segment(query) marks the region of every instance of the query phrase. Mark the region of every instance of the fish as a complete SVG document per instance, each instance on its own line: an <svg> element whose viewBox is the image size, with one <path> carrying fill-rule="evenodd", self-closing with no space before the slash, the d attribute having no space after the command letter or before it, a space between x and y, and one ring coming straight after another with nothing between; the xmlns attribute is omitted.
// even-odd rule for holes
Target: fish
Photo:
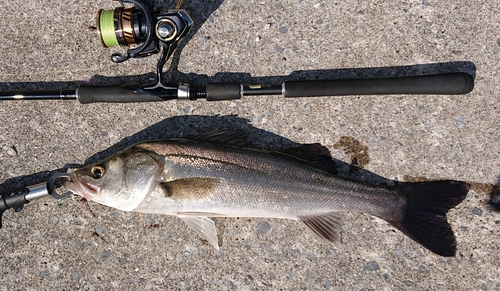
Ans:
<svg viewBox="0 0 500 291"><path fill-rule="evenodd" d="M346 212L365 213L382 219L430 251L441 256L455 256L457 245L453 230L447 220L447 212L462 202L470 188L466 182L450 180L415 182L399 182L390 186L365 183L339 175L336 164L327 148L318 143L300 145L280 150L263 150L254 146L242 130L205 133L189 138L176 138L138 143L97 162L72 171L71 178L63 184L68 190L89 200L124 211L170 215L178 217L216 249L220 250L215 223L210 217L251 217L292 219L300 222L320 239L333 243L340 243L342 226Z"/></svg>

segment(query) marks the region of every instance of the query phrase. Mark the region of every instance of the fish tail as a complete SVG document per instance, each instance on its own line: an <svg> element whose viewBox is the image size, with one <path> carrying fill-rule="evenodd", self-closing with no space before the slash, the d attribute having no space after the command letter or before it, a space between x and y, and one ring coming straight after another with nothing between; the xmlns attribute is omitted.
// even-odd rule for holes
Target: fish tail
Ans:
<svg viewBox="0 0 500 291"><path fill-rule="evenodd" d="M446 213L452 208L462 202L469 190L469 186L466 182L447 180L440 181L432 181L413 183L403 183L394 187L402 194L402 197L406 198L404 210L398 217L390 217L387 221L411 238L426 248L435 253L442 256L454 256L456 251L456 240L452 229L447 220Z"/></svg>

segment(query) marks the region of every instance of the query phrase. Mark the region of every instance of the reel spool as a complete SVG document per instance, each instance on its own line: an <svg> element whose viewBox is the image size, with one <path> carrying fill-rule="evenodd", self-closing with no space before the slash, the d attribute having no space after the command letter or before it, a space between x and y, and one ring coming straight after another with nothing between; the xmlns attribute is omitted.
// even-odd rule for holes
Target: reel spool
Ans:
<svg viewBox="0 0 500 291"><path fill-rule="evenodd" d="M101 42L104 47L111 47L121 45L128 46L140 44L146 40L148 30L146 20L142 11L135 8L129 8L119 7L112 10L99 10L96 19L98 35Z"/></svg>
<svg viewBox="0 0 500 291"><path fill-rule="evenodd" d="M118 53L114 53L111 58L113 62L118 63L122 62L130 58L137 58L147 56L158 53L160 49L159 41L151 36L153 29L152 16L149 11L150 7L137 0L123 0L122 3L131 3L135 6L131 8L118 7L113 10L99 10L96 17L96 26L99 38L104 47L111 47L120 45L127 46L138 45L136 47L129 49L125 55Z"/></svg>

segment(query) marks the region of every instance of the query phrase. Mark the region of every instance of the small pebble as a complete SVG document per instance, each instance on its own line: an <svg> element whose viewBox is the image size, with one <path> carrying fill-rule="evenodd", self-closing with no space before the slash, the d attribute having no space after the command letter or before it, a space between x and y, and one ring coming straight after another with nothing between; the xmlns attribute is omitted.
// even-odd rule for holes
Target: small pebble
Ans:
<svg viewBox="0 0 500 291"><path fill-rule="evenodd" d="M244 280L245 283L248 284L249 284L254 281L254 279L252 275L247 275Z"/></svg>
<svg viewBox="0 0 500 291"><path fill-rule="evenodd" d="M257 228L257 232L261 234L265 234L266 233L271 229L271 225L266 221L259 221L256 226Z"/></svg>
<svg viewBox="0 0 500 291"><path fill-rule="evenodd" d="M474 208L470 209L470 212L475 215L480 216L482 215L482 210L478 207L472 207Z"/></svg>
<svg viewBox="0 0 500 291"><path fill-rule="evenodd" d="M103 252L102 250L101 257L101 258L106 259L104 258L108 258L110 257L110 253L108 251L104 250Z"/></svg>
<svg viewBox="0 0 500 291"><path fill-rule="evenodd" d="M375 261L371 261L366 264L367 269L371 271L376 271L380 269L380 268L379 264Z"/></svg>
<svg viewBox="0 0 500 291"><path fill-rule="evenodd" d="M103 235L106 231L105 228L100 225L98 225L97 228L96 232L99 236Z"/></svg>
<svg viewBox="0 0 500 291"><path fill-rule="evenodd" d="M40 276L43 278L47 276L49 272L48 270L45 270L40 272Z"/></svg>
<svg viewBox="0 0 500 291"><path fill-rule="evenodd" d="M282 34L288 33L288 27L284 26L286 27L280 27L279 29L279 33L284 33Z"/></svg>
<svg viewBox="0 0 500 291"><path fill-rule="evenodd" d="M456 117L455 118L456 125L458 128L462 128L463 127L465 122L463 117L462 116L458 116Z"/></svg>
<svg viewBox="0 0 500 291"><path fill-rule="evenodd" d="M272 244L270 244L266 246L266 250L273 252L276 251L276 245Z"/></svg>
<svg viewBox="0 0 500 291"><path fill-rule="evenodd" d="M231 281L229 281L229 285L231 289L237 289L237 286Z"/></svg>
<svg viewBox="0 0 500 291"><path fill-rule="evenodd" d="M7 154L8 154L12 156L14 156L16 153L14 149L9 147L7 150Z"/></svg>

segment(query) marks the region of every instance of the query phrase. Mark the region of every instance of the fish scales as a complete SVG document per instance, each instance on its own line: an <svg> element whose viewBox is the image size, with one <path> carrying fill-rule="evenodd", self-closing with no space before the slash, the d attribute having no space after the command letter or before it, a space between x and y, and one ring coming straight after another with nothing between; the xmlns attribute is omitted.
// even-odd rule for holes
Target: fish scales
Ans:
<svg viewBox="0 0 500 291"><path fill-rule="evenodd" d="M172 201L161 191L152 199L146 198L136 211L147 212L154 208L156 213L164 213L179 206L178 212L196 209L202 212L212 212L220 216L241 216L288 218L296 219L299 215L308 215L338 211L350 211L367 212L377 216L387 216L398 209L399 195L383 188L376 188L339 178L284 155L254 150L250 151L232 147L222 147L211 144L193 144L187 147L185 141L180 144L159 142L138 145L140 148L148 150L160 160L167 172L166 182L179 179L208 177L220 180L220 184L205 199ZM361 198L365 201L360 203Z"/></svg>

